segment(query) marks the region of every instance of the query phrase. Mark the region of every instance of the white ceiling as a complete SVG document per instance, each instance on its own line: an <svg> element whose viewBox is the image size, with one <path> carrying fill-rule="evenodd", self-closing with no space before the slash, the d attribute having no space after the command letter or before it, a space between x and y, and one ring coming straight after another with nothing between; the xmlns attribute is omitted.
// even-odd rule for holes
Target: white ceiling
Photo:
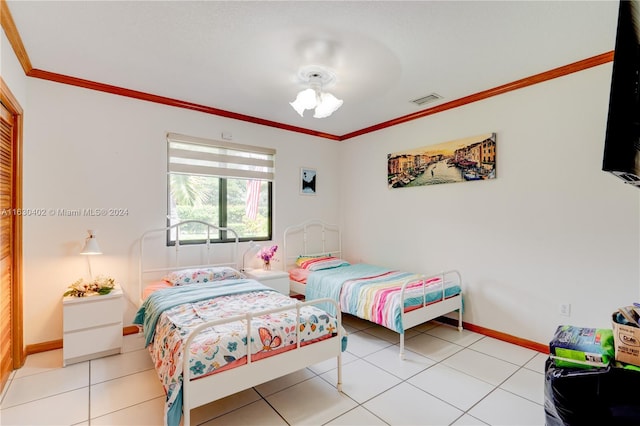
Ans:
<svg viewBox="0 0 640 426"><path fill-rule="evenodd" d="M618 1L256 1L19 1L6 1L34 68L179 100L334 135L343 135L580 60L614 50ZM328 90L345 102L330 118L314 119L310 110L301 118L288 104L304 86L296 80L299 68L307 65L322 65L336 73L336 82ZM434 92L444 97L440 101L419 107L410 101Z"/></svg>

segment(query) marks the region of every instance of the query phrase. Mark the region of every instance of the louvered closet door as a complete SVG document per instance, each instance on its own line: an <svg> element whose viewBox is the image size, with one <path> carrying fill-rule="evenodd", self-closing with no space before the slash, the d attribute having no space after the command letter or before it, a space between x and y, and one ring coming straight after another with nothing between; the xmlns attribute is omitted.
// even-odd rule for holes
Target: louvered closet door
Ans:
<svg viewBox="0 0 640 426"><path fill-rule="evenodd" d="M13 115L0 103L0 357L0 389L3 389L13 368L12 313L13 296L12 292L13 266L13 251L14 221L11 215L5 213L11 210L14 205L14 193L13 189L14 179L13 125Z"/></svg>

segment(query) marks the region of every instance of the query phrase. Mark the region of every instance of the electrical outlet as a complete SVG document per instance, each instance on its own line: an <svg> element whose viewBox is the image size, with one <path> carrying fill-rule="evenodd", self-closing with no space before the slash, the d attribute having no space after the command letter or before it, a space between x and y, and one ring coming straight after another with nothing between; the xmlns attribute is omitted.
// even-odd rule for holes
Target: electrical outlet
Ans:
<svg viewBox="0 0 640 426"><path fill-rule="evenodd" d="M567 303L562 303L564 304L560 304L559 308L560 310L560 314L567 317L571 315L571 305Z"/></svg>

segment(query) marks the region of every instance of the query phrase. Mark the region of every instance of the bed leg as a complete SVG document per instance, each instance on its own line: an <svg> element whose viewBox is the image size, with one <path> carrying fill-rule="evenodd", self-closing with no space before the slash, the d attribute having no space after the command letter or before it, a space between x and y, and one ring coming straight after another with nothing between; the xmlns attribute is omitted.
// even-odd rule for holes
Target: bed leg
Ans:
<svg viewBox="0 0 640 426"><path fill-rule="evenodd" d="M337 390L342 393L342 368L341 355L340 353L337 357Z"/></svg>
<svg viewBox="0 0 640 426"><path fill-rule="evenodd" d="M401 360L404 360L404 333L400 333L400 351L399 356Z"/></svg>
<svg viewBox="0 0 640 426"><path fill-rule="evenodd" d="M462 321L462 309L459 309L458 312L458 331L462 331L463 330Z"/></svg>

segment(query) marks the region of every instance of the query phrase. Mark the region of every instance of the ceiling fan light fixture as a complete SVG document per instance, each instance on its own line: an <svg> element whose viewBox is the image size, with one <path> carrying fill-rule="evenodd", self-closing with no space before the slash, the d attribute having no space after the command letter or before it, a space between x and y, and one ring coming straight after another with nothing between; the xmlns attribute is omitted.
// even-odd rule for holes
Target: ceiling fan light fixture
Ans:
<svg viewBox="0 0 640 426"><path fill-rule="evenodd" d="M304 115L304 111L308 109L311 110L315 109L314 114L314 118L324 118L328 117L342 105L343 101L336 98L333 94L321 91L323 85L334 81L335 77L327 71L316 66L301 69L298 74L302 81L309 84L309 88L303 90L298 93L295 100L289 103L302 118Z"/></svg>

